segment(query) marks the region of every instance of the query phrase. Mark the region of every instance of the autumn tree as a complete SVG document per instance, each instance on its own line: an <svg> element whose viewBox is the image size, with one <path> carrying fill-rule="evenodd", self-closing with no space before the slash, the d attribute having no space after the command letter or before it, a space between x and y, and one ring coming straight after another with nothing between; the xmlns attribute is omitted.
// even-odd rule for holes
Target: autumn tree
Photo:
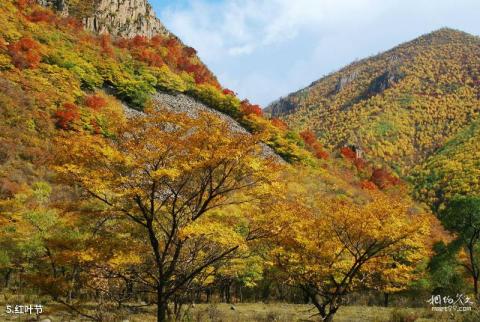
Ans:
<svg viewBox="0 0 480 322"><path fill-rule="evenodd" d="M297 218L285 232L273 254L277 264L292 284L300 286L308 296L317 309L319 314L324 321L332 321L345 296L375 280L375 275L388 273L389 281L399 280L398 287L405 287L405 276L410 281L414 276L413 272L416 266L427 254L425 243L429 225L426 215L415 213L409 204L397 198L391 198L380 193L372 193L367 200L360 202L349 201L345 198L320 196L316 194L315 199L302 201L303 206L296 210L294 218Z"/></svg>
<svg viewBox="0 0 480 322"><path fill-rule="evenodd" d="M78 120L80 116L78 106L72 103L65 103L55 114L55 116L57 120L57 126L63 129L71 129L74 122Z"/></svg>
<svg viewBox="0 0 480 322"><path fill-rule="evenodd" d="M451 243L464 248L466 253L462 260L462 265L466 270L472 279L472 284L475 296L478 300L478 283L480 275L480 264L478 259L478 255L480 236L480 197L476 196L457 196L447 203L447 207L440 212L440 218L445 227L457 235L457 240Z"/></svg>
<svg viewBox="0 0 480 322"><path fill-rule="evenodd" d="M166 111L147 111L147 115L134 117L121 127L113 140L97 136L78 136L67 139L61 152L65 157L56 169L67 182L74 182L81 186L87 194L103 203L112 214L120 215L134 224L143 233L136 236L142 244L148 247L145 251L141 250L142 264L136 266L142 268L131 278L145 287L144 292L156 294L157 321L166 321L168 303L209 268L234 257L236 252L261 234L254 224L254 212L223 211L233 205L250 205L261 199L267 192L272 171L275 167L272 160L260 157L259 138L252 135L231 132L227 123L212 115L200 114L195 118Z"/></svg>
<svg viewBox="0 0 480 322"><path fill-rule="evenodd" d="M263 114L262 110L259 105L250 103L249 100L243 100L241 103L241 109L244 114L247 115L254 114L252 115L260 116Z"/></svg>
<svg viewBox="0 0 480 322"><path fill-rule="evenodd" d="M12 58L14 64L16 68L22 69L33 68L37 67L41 60L41 56L39 52L40 44L33 39L28 37L25 37L8 46L8 51Z"/></svg>

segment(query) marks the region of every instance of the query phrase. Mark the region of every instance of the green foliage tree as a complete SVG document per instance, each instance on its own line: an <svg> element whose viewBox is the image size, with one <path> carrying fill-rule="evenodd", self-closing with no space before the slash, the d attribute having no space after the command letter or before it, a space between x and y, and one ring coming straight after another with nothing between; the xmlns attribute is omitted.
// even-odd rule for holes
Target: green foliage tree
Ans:
<svg viewBox="0 0 480 322"><path fill-rule="evenodd" d="M457 235L457 241L467 252L462 264L472 279L472 284L475 296L478 300L478 280L480 276L480 262L478 256L480 236L480 196L459 196L452 199L440 213L440 218L445 227Z"/></svg>

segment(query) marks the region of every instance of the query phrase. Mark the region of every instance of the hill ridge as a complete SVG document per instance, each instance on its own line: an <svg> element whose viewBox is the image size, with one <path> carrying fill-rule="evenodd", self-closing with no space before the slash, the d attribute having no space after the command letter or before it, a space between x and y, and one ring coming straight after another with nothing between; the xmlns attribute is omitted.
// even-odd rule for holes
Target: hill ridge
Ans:
<svg viewBox="0 0 480 322"><path fill-rule="evenodd" d="M283 97L269 105L265 111L273 117L279 117L298 130L309 129L314 130L322 143L330 149L353 143L362 145L368 155L380 162L385 161L402 173L408 172L408 168L420 162L437 149L447 140L477 117L480 110L480 58L478 54L480 47L480 38L461 31L449 28L442 28L399 45L382 53L356 61L331 74L324 76L307 87Z"/></svg>

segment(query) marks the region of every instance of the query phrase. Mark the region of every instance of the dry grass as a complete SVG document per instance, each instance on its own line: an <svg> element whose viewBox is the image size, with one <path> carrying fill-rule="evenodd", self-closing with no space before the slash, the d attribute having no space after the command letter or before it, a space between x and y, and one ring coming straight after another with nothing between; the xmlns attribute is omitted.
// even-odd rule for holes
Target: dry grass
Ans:
<svg viewBox="0 0 480 322"><path fill-rule="evenodd" d="M320 321L319 317L313 316L316 312L311 305L301 305L281 303L264 304L260 303L251 303L237 304L233 306L229 304L219 303L221 304L198 304L188 309L182 321L187 322L293 322ZM415 322L452 321L463 321L466 316L461 314L454 315L434 313L427 309L393 308L366 306L346 306L341 308L335 317L334 322ZM28 296L20 296L0 294L0 321L35 321L36 316L6 316L4 308L5 304L37 304ZM106 322L126 321L133 322L155 322L155 308L151 306L145 308L142 312L131 314L124 312L106 312ZM45 312L40 318L49 318L52 322L61 321L85 321L78 317L72 317L59 305L46 303ZM464 321L480 321L469 318Z"/></svg>

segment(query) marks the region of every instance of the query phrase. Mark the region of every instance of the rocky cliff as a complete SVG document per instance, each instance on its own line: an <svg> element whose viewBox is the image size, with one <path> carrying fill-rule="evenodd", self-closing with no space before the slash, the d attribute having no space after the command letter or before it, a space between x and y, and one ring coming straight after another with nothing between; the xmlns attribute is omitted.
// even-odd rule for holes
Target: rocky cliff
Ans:
<svg viewBox="0 0 480 322"><path fill-rule="evenodd" d="M112 35L130 38L139 35L151 37L157 34L166 35L170 35L170 33L156 17L154 12L147 0L37 0L40 4L54 9L64 15L71 15L76 17L83 21L85 28L97 33L108 33Z"/></svg>

